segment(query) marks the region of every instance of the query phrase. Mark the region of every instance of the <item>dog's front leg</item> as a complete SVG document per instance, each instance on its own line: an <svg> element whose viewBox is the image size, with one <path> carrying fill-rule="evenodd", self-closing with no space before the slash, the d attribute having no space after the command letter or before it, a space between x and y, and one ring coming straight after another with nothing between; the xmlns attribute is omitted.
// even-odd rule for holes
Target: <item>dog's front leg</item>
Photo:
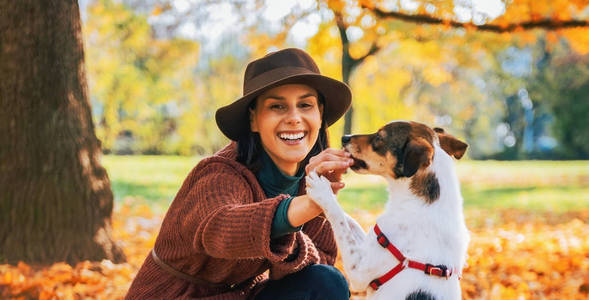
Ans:
<svg viewBox="0 0 589 300"><path fill-rule="evenodd" d="M366 271L362 270L367 266L364 262L367 256L365 253L365 245L366 235L364 231L356 221L346 214L337 201L336 197L333 193L329 180L322 176L320 178L315 172L311 172L306 178L307 188L307 195L317 203L323 210L332 227L342 258L344 268L353 290L364 290L368 284L365 277Z"/></svg>

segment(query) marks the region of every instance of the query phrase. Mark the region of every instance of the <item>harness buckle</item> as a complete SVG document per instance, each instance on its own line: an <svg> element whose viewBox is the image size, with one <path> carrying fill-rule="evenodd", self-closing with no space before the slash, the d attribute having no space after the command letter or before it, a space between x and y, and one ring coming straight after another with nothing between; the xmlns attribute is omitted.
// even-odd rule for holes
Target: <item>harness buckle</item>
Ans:
<svg viewBox="0 0 589 300"><path fill-rule="evenodd" d="M372 289L377 290L378 290L378 288L382 285L378 279L373 279L375 280L371 281L369 285Z"/></svg>
<svg viewBox="0 0 589 300"><path fill-rule="evenodd" d="M436 265L426 264L426 266L423 272L427 275L432 275L440 277L444 277L447 279L452 275L452 271L448 269L445 265Z"/></svg>
<svg viewBox="0 0 589 300"><path fill-rule="evenodd" d="M387 248L390 243L389 241L384 234L384 233L381 232L381 233L377 235L377 241L383 248Z"/></svg>

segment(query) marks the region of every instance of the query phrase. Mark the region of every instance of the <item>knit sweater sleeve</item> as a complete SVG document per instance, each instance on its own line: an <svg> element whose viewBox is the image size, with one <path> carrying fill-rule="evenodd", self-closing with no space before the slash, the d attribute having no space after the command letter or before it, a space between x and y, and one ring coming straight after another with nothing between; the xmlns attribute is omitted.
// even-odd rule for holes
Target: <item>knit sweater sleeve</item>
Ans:
<svg viewBox="0 0 589 300"><path fill-rule="evenodd" d="M298 270L309 264L320 262L320 257L318 252L310 238L301 232L293 233L277 239L270 239L272 222L277 206L287 196L283 195L256 202L254 192L248 181L236 170L229 166L219 163L212 163L203 167L198 180L190 190L187 196L190 202L195 203L182 228L196 228L193 238L193 246L198 253L204 253L212 257L226 259L238 259L265 258L270 262L270 277L278 278Z"/></svg>
<svg viewBox="0 0 589 300"><path fill-rule="evenodd" d="M333 232L329 221L322 215L321 215L306 223L303 228L303 232L310 237L314 244L315 244L320 256L320 263L323 264L333 265L335 263L338 251Z"/></svg>

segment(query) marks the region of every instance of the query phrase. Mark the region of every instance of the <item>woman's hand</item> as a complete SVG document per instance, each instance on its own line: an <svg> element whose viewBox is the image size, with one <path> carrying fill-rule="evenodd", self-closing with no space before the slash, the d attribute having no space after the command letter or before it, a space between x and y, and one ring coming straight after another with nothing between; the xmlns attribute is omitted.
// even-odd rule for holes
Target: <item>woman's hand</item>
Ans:
<svg viewBox="0 0 589 300"><path fill-rule="evenodd" d="M318 175L323 175L331 182L331 186L334 193L335 194L346 185L341 181L341 177L349 167L354 163L350 153L344 150L339 149L327 148L317 155L310 158L305 170L307 175L312 171L316 171Z"/></svg>
<svg viewBox="0 0 589 300"><path fill-rule="evenodd" d="M305 170L307 175L312 171L316 171L318 175L322 175L330 180L332 189L335 194L345 186L341 179L342 174L353 164L353 160L348 152L343 150L328 148L310 159ZM322 212L321 207L316 204L307 194L292 198L287 214L288 219L291 225L295 227L299 226L314 218Z"/></svg>

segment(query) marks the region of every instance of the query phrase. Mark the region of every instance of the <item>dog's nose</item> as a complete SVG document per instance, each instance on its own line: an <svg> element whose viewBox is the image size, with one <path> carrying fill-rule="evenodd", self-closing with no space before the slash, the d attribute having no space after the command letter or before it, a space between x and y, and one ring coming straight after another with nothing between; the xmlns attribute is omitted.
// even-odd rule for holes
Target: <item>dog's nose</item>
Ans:
<svg viewBox="0 0 589 300"><path fill-rule="evenodd" d="M350 142L351 138L351 135L345 135L343 136L342 137L342 145L345 145Z"/></svg>

